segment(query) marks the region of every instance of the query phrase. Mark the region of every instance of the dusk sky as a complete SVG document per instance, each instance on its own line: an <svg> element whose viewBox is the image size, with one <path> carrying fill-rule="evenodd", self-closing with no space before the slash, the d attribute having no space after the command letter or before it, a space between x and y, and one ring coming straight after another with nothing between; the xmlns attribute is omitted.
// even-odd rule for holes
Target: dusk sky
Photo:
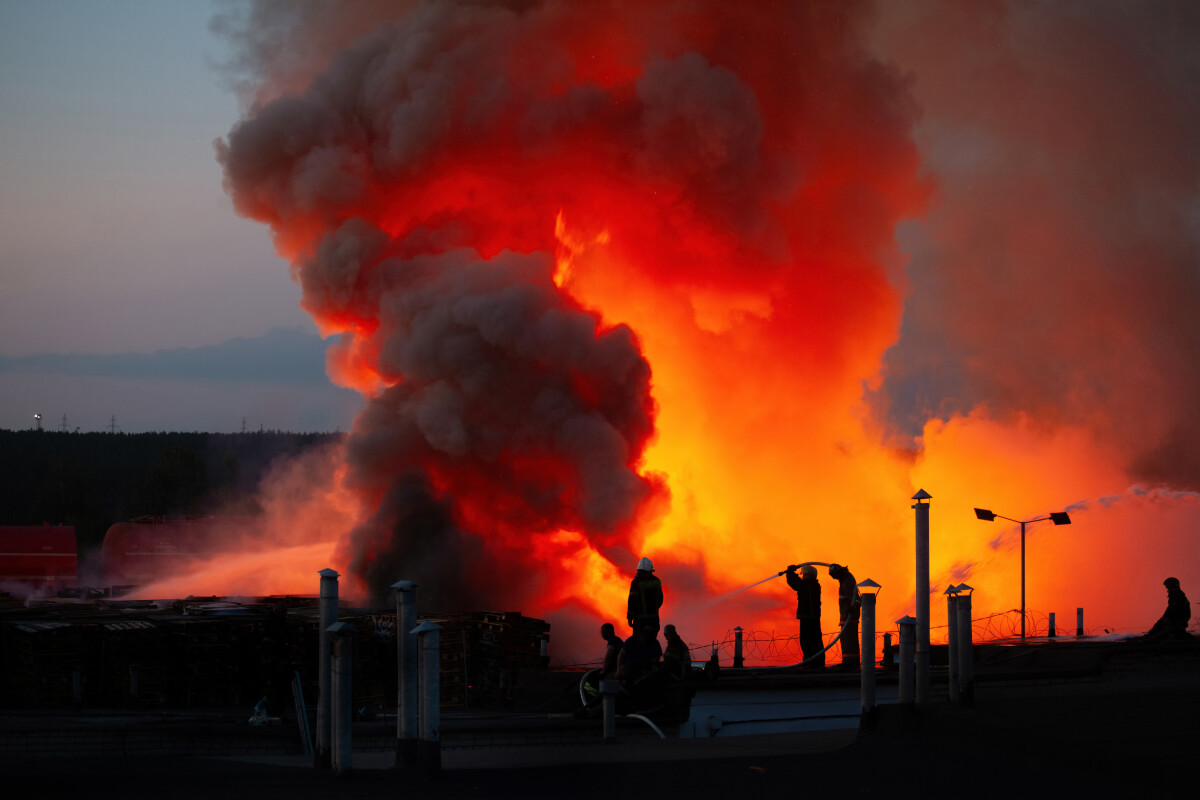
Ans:
<svg viewBox="0 0 1200 800"><path fill-rule="evenodd" d="M682 600L737 589L799 560L840 561L883 584L882 613L902 615L913 600L910 497L920 487L934 496L933 584L975 584L978 611L1015 608L1015 527L975 520L974 505L1022 520L1070 509L1070 528L1040 527L1031 539L1030 606L1065 615L1084 605L1099 623L1129 629L1154 621L1168 573L1200 593L1200 92L1200 9L1189 2L770 3L644 2L19 2L0 0L0 428L29 428L35 410L48 426L103 430L114 414L123 430L355 429L329 469L345 477L334 498L320 492L322 529L287 535L330 550L365 587L391 584L397 563L423 565L425 584L465 599L482 595L591 626L620 602L620 591L581 598L577 586L617 586L640 554L661 560ZM781 592L771 584L740 596L740 621L776 619ZM145 360L74 360L39 356L131 354ZM333 345L323 377L318 327Z"/></svg>
<svg viewBox="0 0 1200 800"><path fill-rule="evenodd" d="M300 294L262 227L238 217L224 189L212 142L226 133L238 117L237 99L217 67L228 60L228 45L208 29L217 5L203 0L0 0L0 358L45 354L120 354L218 345L231 339L259 337L278 327L312 334L302 344L321 361L312 320L298 308ZM65 413L71 429L103 430L115 414L122 430L239 430L244 416L250 428L345 430L356 403L347 392L329 388L321 370L307 377L310 386L269 385L244 372L214 384L206 373L160 380L5 370L0 366L0 428L29 428L37 411L48 428L58 429Z"/></svg>

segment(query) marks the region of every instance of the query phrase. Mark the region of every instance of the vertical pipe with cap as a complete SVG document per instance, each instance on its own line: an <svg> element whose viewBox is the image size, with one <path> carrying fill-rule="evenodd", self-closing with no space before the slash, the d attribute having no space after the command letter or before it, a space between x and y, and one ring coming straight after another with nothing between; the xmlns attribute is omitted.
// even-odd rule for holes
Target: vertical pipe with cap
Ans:
<svg viewBox="0 0 1200 800"><path fill-rule="evenodd" d="M396 593L397 615L397 735L395 767L410 768L416 766L419 734L419 684L417 639L412 630L418 626L417 611L417 585L414 581L401 580L391 586Z"/></svg>
<svg viewBox="0 0 1200 800"><path fill-rule="evenodd" d="M959 692L958 644L959 644L957 611L958 599L956 585L950 585L944 592L947 602L947 638L948 660L948 699L952 702L957 701Z"/></svg>
<svg viewBox="0 0 1200 800"><path fill-rule="evenodd" d="M355 628L347 623L338 621L328 629L332 642L331 691L332 695L331 720L331 748L330 761L333 774L340 776L349 773L352 767L353 671L353 649Z"/></svg>
<svg viewBox="0 0 1200 800"><path fill-rule="evenodd" d="M744 666L743 651L743 629L740 625L734 628L735 634L735 638L733 664L733 668L741 668Z"/></svg>
<svg viewBox="0 0 1200 800"><path fill-rule="evenodd" d="M876 709L875 656L874 652L876 597L874 592L862 592L861 597L861 645L860 649L861 667L861 710L863 715L872 715Z"/></svg>
<svg viewBox="0 0 1200 800"><path fill-rule="evenodd" d="M338 613L338 581L339 573L332 569L327 568L320 571L319 617L319 695L318 699L316 749L314 756L316 767L327 770L330 765L330 748L331 726L330 718L331 700L331 640L329 630L337 621Z"/></svg>
<svg viewBox="0 0 1200 800"><path fill-rule="evenodd" d="M617 696L620 692L621 685L619 680L601 680L598 685L603 698L603 743L610 744L616 741L615 707Z"/></svg>
<svg viewBox="0 0 1200 800"><path fill-rule="evenodd" d="M441 772L440 735L440 626L427 620L415 628L420 654L420 738L418 746L418 762L422 771L429 774Z"/></svg>
<svg viewBox="0 0 1200 800"><path fill-rule="evenodd" d="M896 621L899 627L899 661L898 702L902 704L912 704L914 700L914 651L916 620L912 617L907 615Z"/></svg>
<svg viewBox="0 0 1200 800"><path fill-rule="evenodd" d="M933 497L922 488L911 498L917 502L911 507L915 510L916 565L915 599L916 603L916 630L915 653L916 662L915 701L918 705L929 702L930 685L929 562L929 504L925 502Z"/></svg>
<svg viewBox="0 0 1200 800"><path fill-rule="evenodd" d="M973 705L974 695L974 676L972 610L972 594L973 588L964 583L959 586L959 596L957 612L958 620L958 671L960 687L959 698L960 704L968 707Z"/></svg>

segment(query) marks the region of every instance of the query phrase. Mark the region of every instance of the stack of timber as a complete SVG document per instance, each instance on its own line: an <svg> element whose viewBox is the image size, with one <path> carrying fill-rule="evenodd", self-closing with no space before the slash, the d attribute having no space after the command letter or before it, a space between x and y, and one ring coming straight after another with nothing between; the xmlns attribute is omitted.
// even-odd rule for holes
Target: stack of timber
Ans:
<svg viewBox="0 0 1200 800"><path fill-rule="evenodd" d="M1 640L3 657L0 667L0 696L7 707L71 708L78 705L82 690L82 627L62 620L29 620L6 626Z"/></svg>
<svg viewBox="0 0 1200 800"><path fill-rule="evenodd" d="M242 708L248 711L269 692L281 649L287 674L298 673L307 706L316 707L319 681L320 626L318 600L311 597L273 597L234 600L212 597L170 601L134 601L103 598L49 601L0 608L0 708ZM513 612L473 612L422 616L441 625L441 697L445 707L499 708L511 704L518 672L547 669L548 623ZM397 677L396 614L341 607L338 620L354 626L353 708L365 714L395 712ZM287 717L295 713L288 694L286 706L268 709L270 714ZM279 630L278 607L285 608L282 636Z"/></svg>

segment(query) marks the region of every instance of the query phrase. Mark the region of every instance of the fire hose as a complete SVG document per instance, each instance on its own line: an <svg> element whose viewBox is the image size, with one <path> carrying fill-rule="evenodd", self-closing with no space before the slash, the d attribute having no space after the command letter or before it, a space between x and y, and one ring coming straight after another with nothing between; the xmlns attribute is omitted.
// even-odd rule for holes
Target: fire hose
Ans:
<svg viewBox="0 0 1200 800"><path fill-rule="evenodd" d="M802 666L807 663L821 656L835 644L840 640L850 624L851 616L847 613L847 617L837 635L819 651L795 664L772 667L765 667L755 668L758 670L778 670L791 669ZM824 562L805 562L795 565L795 568L800 568L804 566L823 566L828 567L832 565ZM788 570L784 570L779 572L775 577L783 576Z"/></svg>
<svg viewBox="0 0 1200 800"><path fill-rule="evenodd" d="M818 652L794 664L770 667L760 667L756 670L785 670L800 667L822 655L841 640L850 623L851 617L848 615L837 635ZM579 683L579 692L581 703L588 708L599 700L598 694L592 687L590 679L599 675L599 669L592 669L585 673ZM797 569L807 566L817 566L830 567L831 563L810 561L794 565ZM757 583L764 583L785 574L790 570L785 570ZM717 600L725 599L744 590L744 588ZM588 697L589 689L592 696Z"/></svg>

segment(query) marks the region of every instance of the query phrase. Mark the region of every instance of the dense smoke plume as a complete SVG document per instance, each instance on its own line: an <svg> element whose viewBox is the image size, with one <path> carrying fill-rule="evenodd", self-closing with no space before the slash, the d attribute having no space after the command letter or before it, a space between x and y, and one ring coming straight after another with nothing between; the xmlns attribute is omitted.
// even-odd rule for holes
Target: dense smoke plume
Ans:
<svg viewBox="0 0 1200 800"><path fill-rule="evenodd" d="M1132 479L1200 490L1200 326L1196 323L1200 297L1200 95L1194 90L1200 80L1200 9L1190 3L890 3L877 34L887 55L914 72L913 92L924 113L918 132L929 170L937 176L938 196L927 217L901 235L912 256L906 269L909 285L900 340L887 354L876 406L910 443L931 417L946 420L982 408L999 420L1023 416L1044 427L1082 425L1115 446Z"/></svg>
<svg viewBox="0 0 1200 800"><path fill-rule="evenodd" d="M934 495L933 591L970 578L980 612L1016 606L1012 535L974 520L972 504L1024 518L1072 506L1075 526L1031 534L1030 596L1045 609L1094 603L1113 625L1137 625L1159 597L1122 603L1071 560L1086 540L1090 563L1128 559L1130 520L1155 519L1139 581L1186 560L1196 503L1129 487L1141 483L1200 489L1200 328L1198 324L1198 13L1183 3L925 3L481 2L434 3L258 3L216 21L241 47L235 66L246 115L216 147L237 212L268 224L319 329L340 336L328 355L330 376L369 398L344 450L340 487L357 506L353 524L334 532L340 559L377 597L395 579L416 579L435 608L505 606L567 619L620 619L626 582L639 555L652 555L667 586L667 615L688 619L698 640L737 624L794 633L794 596L768 577L791 562L840 562L883 584L881 619L912 613L911 495L920 486ZM722 606L709 601L757 581L763 584Z"/></svg>
<svg viewBox="0 0 1200 800"><path fill-rule="evenodd" d="M304 291L303 303L324 331L344 334L330 361L333 375L371 397L347 444L348 484L372 511L351 537L351 563L378 594L404 569L434 571L441 595L480 603L479 587L515 603L543 594L554 564L540 563L541 539L581 533L588 546L626 569L666 496L664 481L639 467L655 426L650 369L629 326L608 323L559 286L589 243L611 241L628 269L694 305L700 327L729 328L728 311L702 309L712 292L747 292L745 313L766 321L775 305L812 305L811 293L794 294L804 275L791 273L791 238L824 239L837 233L809 230L802 198L813 196L813 213L830 204L852 205L866 216L857 236L806 247L861 283L854 293L822 288L816 302L853 306L862 288L887 293L869 264L895 215L888 177L915 164L903 136L903 104L893 109L888 74L855 52L850 34L858 8L804 12L784 3L762 17L742 18L723 6L545 3L510 9L501 4L437 3L393 13L359 36L297 91L295 69L285 64L278 89L267 73L247 118L218 147L237 210L270 224ZM843 346L829 319L806 319L802 306L776 330L782 344ZM835 126L868 122L883 147L867 161ZM313 31L291 11L286 28L301 41ZM821 54L814 44L831 36L845 41ZM870 107L844 103L845 96L861 95ZM796 63L780 75L784 57Z"/></svg>

